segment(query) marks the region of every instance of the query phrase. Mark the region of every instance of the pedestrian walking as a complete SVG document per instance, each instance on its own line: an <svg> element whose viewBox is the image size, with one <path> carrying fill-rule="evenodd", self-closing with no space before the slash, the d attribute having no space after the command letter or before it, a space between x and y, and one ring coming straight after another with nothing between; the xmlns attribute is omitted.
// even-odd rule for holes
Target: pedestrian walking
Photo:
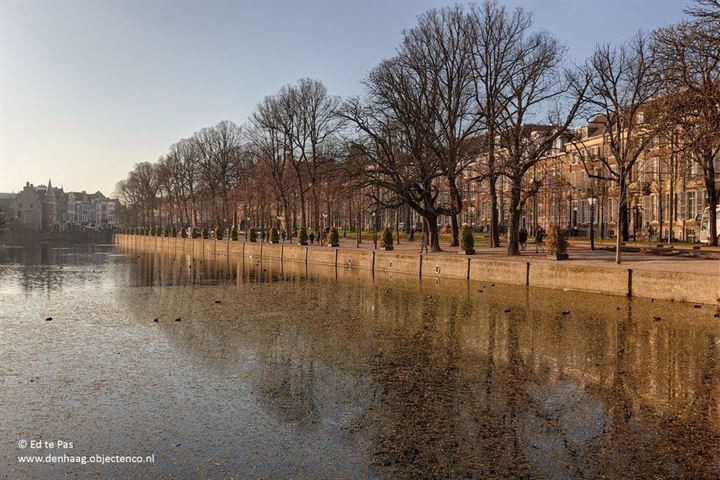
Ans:
<svg viewBox="0 0 720 480"><path fill-rule="evenodd" d="M543 253L545 252L543 238L544 240L544 231L542 228L538 228L536 232L535 237L536 253L538 253L541 248Z"/></svg>
<svg viewBox="0 0 720 480"><path fill-rule="evenodd" d="M525 250L527 246L528 237L528 233L526 229L524 227L520 229L519 234L519 242L521 250Z"/></svg>
<svg viewBox="0 0 720 480"><path fill-rule="evenodd" d="M311 245L314 244L315 236L313 232L311 232L308 237Z"/></svg>

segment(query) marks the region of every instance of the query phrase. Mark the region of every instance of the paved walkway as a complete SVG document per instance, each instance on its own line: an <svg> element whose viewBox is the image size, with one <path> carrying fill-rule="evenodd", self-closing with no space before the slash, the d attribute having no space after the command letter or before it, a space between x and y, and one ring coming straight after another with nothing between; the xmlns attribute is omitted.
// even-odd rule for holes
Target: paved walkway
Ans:
<svg viewBox="0 0 720 480"><path fill-rule="evenodd" d="M622 252L622 265L615 264L615 252L603 249L590 250L589 245L582 243L575 244L571 243L569 250L570 259L566 262L581 265L590 265L594 264L605 267L615 267L625 269L636 269L711 274L718 275L720 282L720 260L712 259L656 255L645 253ZM486 242L476 246L476 257L484 257L499 260L526 262L554 262L543 253L536 254L534 243L529 242L527 250L521 252L521 257L508 257L506 244L498 248L491 249ZM412 242L401 239L401 243L395 246L395 253L415 254L421 253L419 240ZM441 242L442 252L433 253L429 255L458 255L458 247L448 247L446 242ZM357 248L355 238L341 238L341 249L352 249ZM372 240L363 239L360 248L373 250L373 244ZM310 248L328 248L323 245L310 245ZM382 244L378 240L378 247Z"/></svg>

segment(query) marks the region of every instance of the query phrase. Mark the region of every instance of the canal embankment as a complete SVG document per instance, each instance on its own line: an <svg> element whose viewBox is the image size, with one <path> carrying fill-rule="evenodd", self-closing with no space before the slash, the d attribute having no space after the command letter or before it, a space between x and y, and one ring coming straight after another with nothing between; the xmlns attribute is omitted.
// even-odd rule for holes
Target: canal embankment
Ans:
<svg viewBox="0 0 720 480"><path fill-rule="evenodd" d="M608 266L587 261L524 261L522 257L510 259L489 258L483 255L419 254L406 252L312 246L209 239L194 239L158 236L116 235L115 242L122 249L168 254L183 254L198 257L236 257L261 262L266 259L303 263L307 265L323 265L338 268L363 269L373 273L392 273L416 275L423 278L454 278L556 289L583 291L611 295L649 298L715 305L720 305L720 271L713 273L680 270L676 269L660 270L656 268L629 268L619 265Z"/></svg>

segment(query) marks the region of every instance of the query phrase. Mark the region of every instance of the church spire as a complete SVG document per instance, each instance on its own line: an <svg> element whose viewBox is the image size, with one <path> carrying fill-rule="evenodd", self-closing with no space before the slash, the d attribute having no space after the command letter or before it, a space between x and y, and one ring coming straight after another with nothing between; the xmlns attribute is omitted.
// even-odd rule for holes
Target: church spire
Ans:
<svg viewBox="0 0 720 480"><path fill-rule="evenodd" d="M52 186L51 179L49 179L47 189L47 196L48 202L55 202L55 197L54 190Z"/></svg>

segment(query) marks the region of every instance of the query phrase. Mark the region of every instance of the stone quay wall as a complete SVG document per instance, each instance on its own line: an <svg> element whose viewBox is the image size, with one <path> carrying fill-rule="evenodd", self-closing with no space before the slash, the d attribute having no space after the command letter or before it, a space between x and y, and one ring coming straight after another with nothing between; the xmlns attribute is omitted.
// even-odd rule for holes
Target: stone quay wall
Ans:
<svg viewBox="0 0 720 480"><path fill-rule="evenodd" d="M603 294L641 297L716 305L720 305L720 275L682 272L628 269L596 265L580 265L569 262L525 262L514 260L487 259L481 256L449 255L417 255L387 251L323 247L311 247L298 245L207 239L199 239L117 234L114 242L122 249L170 254L181 254L203 257L235 256L261 262L265 259L329 266L340 268L364 269L376 272L411 274L424 278L440 277L558 289L585 291Z"/></svg>

